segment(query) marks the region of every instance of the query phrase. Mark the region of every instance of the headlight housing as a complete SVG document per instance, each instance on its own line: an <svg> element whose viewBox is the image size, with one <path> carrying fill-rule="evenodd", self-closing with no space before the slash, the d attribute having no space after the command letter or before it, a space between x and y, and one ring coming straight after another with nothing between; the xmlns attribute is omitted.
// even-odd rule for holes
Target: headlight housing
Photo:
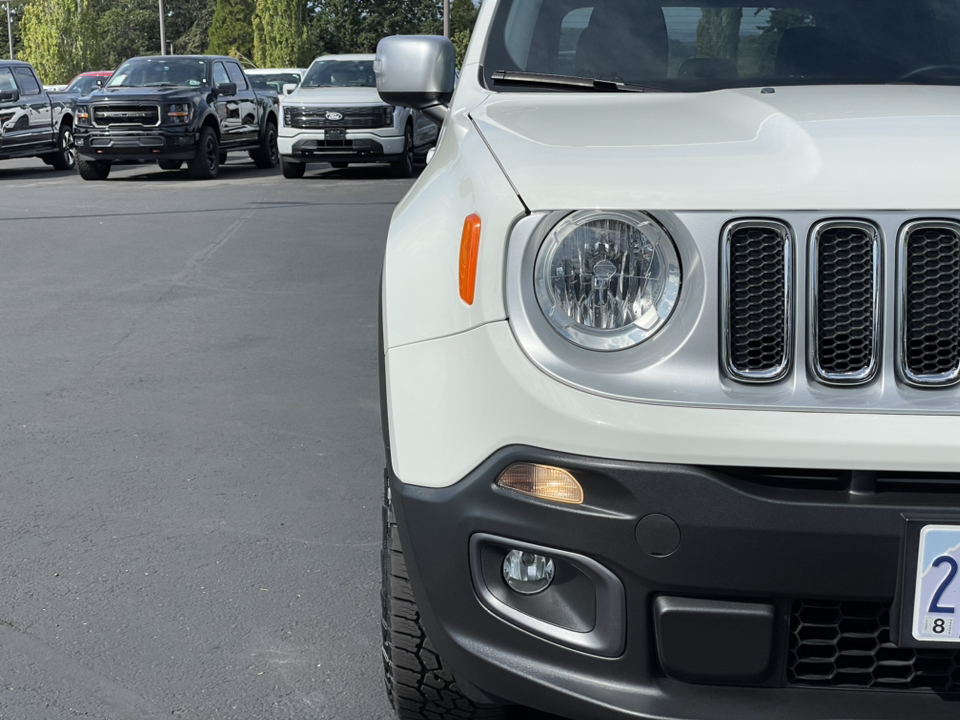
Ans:
<svg viewBox="0 0 960 720"><path fill-rule="evenodd" d="M177 103L169 106L167 114L168 120L171 124L187 124L191 120L193 107L191 103Z"/></svg>
<svg viewBox="0 0 960 720"><path fill-rule="evenodd" d="M90 107L87 105L76 105L76 121L78 125L86 126L91 124L90 113Z"/></svg>
<svg viewBox="0 0 960 720"><path fill-rule="evenodd" d="M581 211L565 217L549 232L538 253L535 268L536 295L543 313L554 328L569 341L583 348L602 351L616 351L636 346L656 334L668 320L676 305L681 287L681 269L677 249L667 231L646 214L638 212Z"/></svg>

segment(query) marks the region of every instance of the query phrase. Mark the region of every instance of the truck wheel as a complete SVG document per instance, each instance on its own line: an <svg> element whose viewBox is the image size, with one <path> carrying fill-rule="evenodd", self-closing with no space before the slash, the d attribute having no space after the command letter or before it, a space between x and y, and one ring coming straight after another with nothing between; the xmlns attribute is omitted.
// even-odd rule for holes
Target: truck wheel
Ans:
<svg viewBox="0 0 960 720"><path fill-rule="evenodd" d="M409 124L405 130L403 155L400 160L391 163L391 171L393 176L399 178L410 178L414 172L414 140L412 127Z"/></svg>
<svg viewBox="0 0 960 720"><path fill-rule="evenodd" d="M473 702L462 693L453 676L433 647L422 626L406 568L388 486L386 486L382 513L383 541L381 548L382 580L381 594L382 608L382 653L387 694L400 720L503 720L504 708L498 705L483 705Z"/></svg>
<svg viewBox="0 0 960 720"><path fill-rule="evenodd" d="M74 136L72 130L72 126L68 123L63 123L60 128L58 136L57 145L58 151L51 158L50 163L54 169L62 171L73 170L77 164L77 156Z"/></svg>
<svg viewBox="0 0 960 720"><path fill-rule="evenodd" d="M81 177L85 180L92 181L99 181L106 180L109 175L111 167L111 162L106 160L89 161L79 157L76 163L77 168Z"/></svg>
<svg viewBox="0 0 960 720"><path fill-rule="evenodd" d="M260 146L257 150L251 152L251 156L257 168L266 169L274 168L279 162L279 156L277 144L277 126L272 122L268 122Z"/></svg>
<svg viewBox="0 0 960 720"><path fill-rule="evenodd" d="M180 170L182 166L183 162L180 160L159 160L158 163L159 168L163 170Z"/></svg>
<svg viewBox="0 0 960 720"><path fill-rule="evenodd" d="M284 178L295 179L301 178L304 176L306 168L306 164L304 163L289 161L285 158L281 157L281 170Z"/></svg>
<svg viewBox="0 0 960 720"><path fill-rule="evenodd" d="M200 132L198 147L196 156L187 163L188 172L191 178L201 180L213 179L217 177L219 170L220 153L218 139L213 129L205 125Z"/></svg>

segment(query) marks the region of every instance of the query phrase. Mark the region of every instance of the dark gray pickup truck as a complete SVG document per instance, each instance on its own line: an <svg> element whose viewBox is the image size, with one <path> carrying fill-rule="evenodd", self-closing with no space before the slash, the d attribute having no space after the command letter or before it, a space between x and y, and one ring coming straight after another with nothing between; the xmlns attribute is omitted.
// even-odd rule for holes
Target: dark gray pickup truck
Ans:
<svg viewBox="0 0 960 720"><path fill-rule="evenodd" d="M76 132L79 174L86 180L106 180L113 162L131 160L154 161L163 169L179 169L185 161L190 176L196 179L215 178L228 152L246 151L259 168L272 168L278 164L277 139L278 115L276 98L256 94L237 60L228 56L140 56L129 60L117 69L103 88L78 102Z"/></svg>
<svg viewBox="0 0 960 720"><path fill-rule="evenodd" d="M25 62L0 60L0 160L21 157L38 157L58 170L71 170L77 165L73 131L75 98L75 93L49 93L45 91L32 66Z"/></svg>

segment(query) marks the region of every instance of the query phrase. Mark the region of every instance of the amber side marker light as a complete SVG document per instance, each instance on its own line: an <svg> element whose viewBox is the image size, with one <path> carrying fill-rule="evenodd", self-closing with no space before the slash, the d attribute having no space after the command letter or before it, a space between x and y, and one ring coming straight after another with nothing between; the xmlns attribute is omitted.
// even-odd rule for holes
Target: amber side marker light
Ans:
<svg viewBox="0 0 960 720"><path fill-rule="evenodd" d="M462 233L459 263L459 287L461 299L468 305L473 305L475 296L478 256L482 222L477 214L471 214L465 220Z"/></svg>
<svg viewBox="0 0 960 720"><path fill-rule="evenodd" d="M502 472L497 481L497 486L546 500L570 504L582 504L584 500L583 489L575 478L567 471L559 468L526 463L518 463L512 465Z"/></svg>

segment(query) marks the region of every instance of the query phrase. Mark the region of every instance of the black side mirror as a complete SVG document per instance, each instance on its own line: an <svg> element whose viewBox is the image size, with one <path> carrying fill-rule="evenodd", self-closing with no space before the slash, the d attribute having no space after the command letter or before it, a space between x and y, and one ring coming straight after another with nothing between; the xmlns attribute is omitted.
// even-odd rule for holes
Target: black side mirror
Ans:
<svg viewBox="0 0 960 720"><path fill-rule="evenodd" d="M0 102L16 102L20 99L20 95L19 90L13 89L15 90L4 91L0 92Z"/></svg>
<svg viewBox="0 0 960 720"><path fill-rule="evenodd" d="M228 97L233 96L237 94L237 83L221 83L216 86L216 90L218 94L224 96Z"/></svg>

